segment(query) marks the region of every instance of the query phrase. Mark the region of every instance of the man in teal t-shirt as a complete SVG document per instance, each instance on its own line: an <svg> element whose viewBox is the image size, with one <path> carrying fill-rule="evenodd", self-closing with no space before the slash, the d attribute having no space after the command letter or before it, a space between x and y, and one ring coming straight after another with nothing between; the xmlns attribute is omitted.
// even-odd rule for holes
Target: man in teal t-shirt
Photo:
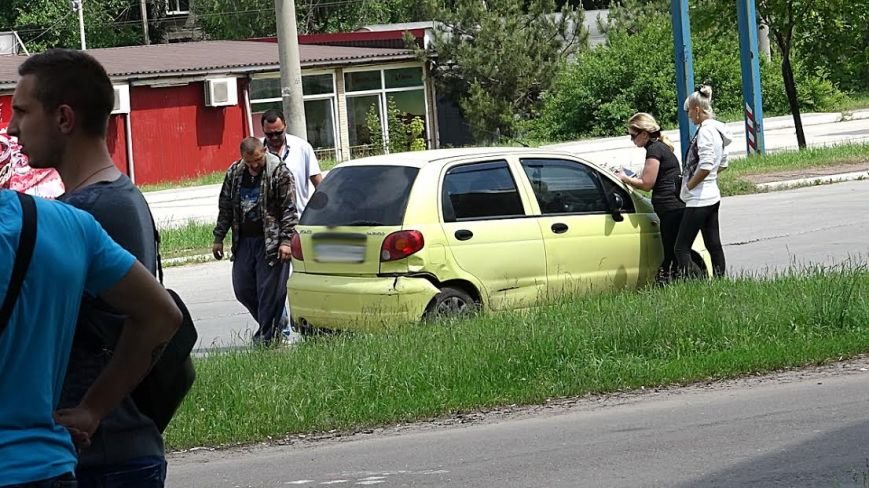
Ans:
<svg viewBox="0 0 869 488"><path fill-rule="evenodd" d="M0 487L76 486L72 475L77 461L71 431L78 441L86 443L100 421L143 377L181 322L181 315L171 298L150 273L127 252L113 242L90 215L58 202L36 199L37 235L32 259L8 325L0 337ZM130 318L121 334L116 356L76 408L55 412L62 386L81 298L85 292L99 296ZM21 206L15 193L3 190L0 196L0 297L6 297L22 227Z"/></svg>

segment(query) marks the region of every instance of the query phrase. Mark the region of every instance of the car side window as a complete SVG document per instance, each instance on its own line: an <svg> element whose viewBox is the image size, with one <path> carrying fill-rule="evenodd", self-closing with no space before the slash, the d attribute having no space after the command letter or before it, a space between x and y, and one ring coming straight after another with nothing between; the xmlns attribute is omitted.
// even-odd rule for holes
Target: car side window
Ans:
<svg viewBox="0 0 869 488"><path fill-rule="evenodd" d="M445 176L442 191L443 217L446 222L506 218L525 215L524 208L515 182L506 161L495 161L457 166L448 170Z"/></svg>
<svg viewBox="0 0 869 488"><path fill-rule="evenodd" d="M522 159L522 166L532 186L542 214L562 214L569 213L606 214L610 213L610 207L605 199L600 176L591 168L577 162L554 159Z"/></svg>

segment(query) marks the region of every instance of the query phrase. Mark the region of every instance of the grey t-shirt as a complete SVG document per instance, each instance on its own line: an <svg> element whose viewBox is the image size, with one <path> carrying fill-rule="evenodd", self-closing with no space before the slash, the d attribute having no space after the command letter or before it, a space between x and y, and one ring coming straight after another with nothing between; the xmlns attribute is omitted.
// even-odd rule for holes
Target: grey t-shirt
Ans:
<svg viewBox="0 0 869 488"><path fill-rule="evenodd" d="M154 238L154 231L147 202L141 192L126 175L121 175L117 180L109 182L98 182L71 193L62 195L59 200L90 213L101 225L112 239L136 257L152 274L156 275L156 246Z"/></svg>
<svg viewBox="0 0 869 488"><path fill-rule="evenodd" d="M111 238L137 258L152 274L156 274L156 246L151 217L145 198L127 176L123 175L115 181L96 183L60 197L59 200L90 213L102 226ZM111 353L123 327L124 318L97 297L85 296L81 306L61 400L61 408L75 407L111 359ZM164 456L162 437L153 422L139 411L128 396L123 403L106 417L92 440L92 445L80 452L79 468L124 464L136 458Z"/></svg>

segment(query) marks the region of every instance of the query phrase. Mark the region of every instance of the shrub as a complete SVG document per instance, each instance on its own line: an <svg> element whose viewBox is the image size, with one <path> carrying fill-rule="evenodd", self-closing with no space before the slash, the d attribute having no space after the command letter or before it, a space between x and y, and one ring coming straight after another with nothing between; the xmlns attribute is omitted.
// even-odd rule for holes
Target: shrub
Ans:
<svg viewBox="0 0 869 488"><path fill-rule="evenodd" d="M576 62L564 67L557 76L552 89L544 95L541 116L529 128L532 138L540 140L561 140L585 136L607 136L624 134L626 120L637 111L651 112L664 127L675 127L681 102L676 100L675 67L673 56L673 36L668 18L651 18L640 30L629 34L616 28L610 31L608 44L578 55ZM711 84L714 90L713 105L720 117L741 118L743 103L738 40L735 33L730 37L705 38L696 40L693 45L695 82ZM843 96L821 71L811 72L799 61L793 64L802 111L825 110L841 102ZM774 58L770 61L763 59L761 65L764 111L767 116L789 113L779 61Z"/></svg>

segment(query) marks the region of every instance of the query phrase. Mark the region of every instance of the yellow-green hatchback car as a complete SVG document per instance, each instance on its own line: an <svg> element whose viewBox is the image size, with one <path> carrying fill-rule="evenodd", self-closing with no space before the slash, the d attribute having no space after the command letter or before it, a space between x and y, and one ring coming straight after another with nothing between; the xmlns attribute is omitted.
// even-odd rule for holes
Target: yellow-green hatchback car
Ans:
<svg viewBox="0 0 869 488"><path fill-rule="evenodd" d="M342 163L329 172L308 203L292 242L293 272L287 287L294 327L301 330L375 330L432 317L456 315L478 310L495 311L526 308L566 293L584 293L621 288L636 288L652 282L663 257L658 219L647 198L622 184L610 171L567 153L517 148L478 148L423 151L371 157ZM709 257L699 237L695 245L695 262L710 270Z"/></svg>

